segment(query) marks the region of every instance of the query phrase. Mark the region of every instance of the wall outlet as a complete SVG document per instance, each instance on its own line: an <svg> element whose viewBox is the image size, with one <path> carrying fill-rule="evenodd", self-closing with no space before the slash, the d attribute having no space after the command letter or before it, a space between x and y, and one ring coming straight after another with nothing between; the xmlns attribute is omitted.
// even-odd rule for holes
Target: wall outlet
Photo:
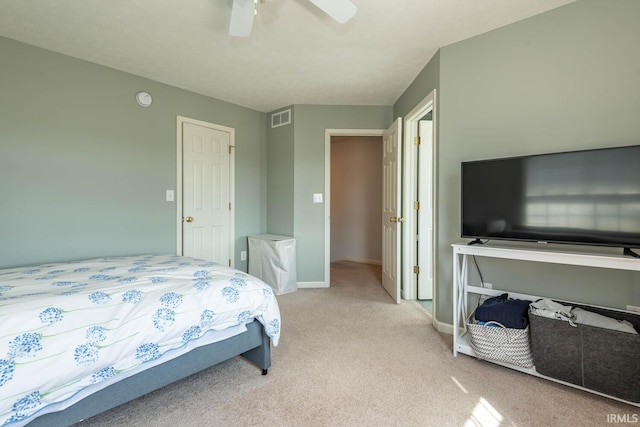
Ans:
<svg viewBox="0 0 640 427"><path fill-rule="evenodd" d="M487 289L493 289L493 285L490 283L484 282L484 288Z"/></svg>
<svg viewBox="0 0 640 427"><path fill-rule="evenodd" d="M627 305L626 307L627 311L636 312L636 313L640 313L640 307L638 306Z"/></svg>
<svg viewBox="0 0 640 427"><path fill-rule="evenodd" d="M240 253L240 257L241 261L246 261L247 259L247 252L245 251L241 251Z"/></svg>

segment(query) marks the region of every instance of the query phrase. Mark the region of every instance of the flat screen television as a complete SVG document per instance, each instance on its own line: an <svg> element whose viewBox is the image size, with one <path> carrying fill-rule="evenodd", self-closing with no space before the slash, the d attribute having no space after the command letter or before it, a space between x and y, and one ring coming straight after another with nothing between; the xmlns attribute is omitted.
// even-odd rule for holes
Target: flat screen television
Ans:
<svg viewBox="0 0 640 427"><path fill-rule="evenodd" d="M479 242L485 239L493 239L617 247L625 248L624 253L635 254L628 249L640 247L640 145L463 162L461 168L461 236Z"/></svg>

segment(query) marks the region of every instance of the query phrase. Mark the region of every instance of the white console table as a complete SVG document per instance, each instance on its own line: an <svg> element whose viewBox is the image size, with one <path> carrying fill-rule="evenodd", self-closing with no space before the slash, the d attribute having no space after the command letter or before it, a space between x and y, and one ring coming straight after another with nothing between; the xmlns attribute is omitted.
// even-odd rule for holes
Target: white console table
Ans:
<svg viewBox="0 0 640 427"><path fill-rule="evenodd" d="M470 344L470 335L464 326L466 311L468 307L468 295L473 294L489 296L496 296L508 292L510 297L519 299L538 300L541 296L516 293L508 291L469 285L468 269L470 257L475 256L525 261L605 268L623 270L640 271L640 259L616 254L605 255L583 252L560 252L556 250L542 248L536 249L494 246L483 244L470 245L465 243L452 244L453 250L453 352L455 357L460 353L472 356L476 356ZM638 406L639 404L629 402L569 383L541 375L536 372L535 367L525 368L504 363L494 362L513 369L608 397Z"/></svg>

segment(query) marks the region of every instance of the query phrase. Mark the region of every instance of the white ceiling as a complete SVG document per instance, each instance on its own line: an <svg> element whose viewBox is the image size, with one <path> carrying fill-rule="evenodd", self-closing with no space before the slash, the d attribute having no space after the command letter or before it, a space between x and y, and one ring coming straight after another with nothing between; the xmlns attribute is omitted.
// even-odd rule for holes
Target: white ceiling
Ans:
<svg viewBox="0 0 640 427"><path fill-rule="evenodd" d="M234 38L227 36L232 0L0 0L0 35L205 95L264 112L295 104L350 105L392 105L415 78L439 48L574 1L570 0L351 0L359 8L356 16L346 24L337 24L307 0L274 0L259 4L252 35L248 38Z"/></svg>

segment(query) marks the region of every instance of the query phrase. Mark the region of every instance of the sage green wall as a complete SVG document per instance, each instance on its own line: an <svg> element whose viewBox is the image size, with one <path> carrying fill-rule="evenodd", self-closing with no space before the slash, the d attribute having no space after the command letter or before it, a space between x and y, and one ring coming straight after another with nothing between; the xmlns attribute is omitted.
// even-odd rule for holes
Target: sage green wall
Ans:
<svg viewBox="0 0 640 427"><path fill-rule="evenodd" d="M263 233L266 229L266 115L262 113L4 38L0 38L0 213L0 267L110 255L124 255L146 253L176 253L176 204L165 200L165 189L176 189L176 115L236 128L235 178L236 184L236 267L246 269L246 262L239 261L239 251L246 248L246 234ZM136 104L133 95L142 89L151 93L154 101L150 108L142 108Z"/></svg>
<svg viewBox="0 0 640 427"><path fill-rule="evenodd" d="M393 107L393 111L394 117L404 117L430 93L436 89L436 120L437 118L437 111L438 105L437 100L440 78L440 51L437 51L407 89L396 102ZM436 132L439 127L436 124Z"/></svg>
<svg viewBox="0 0 640 427"><path fill-rule="evenodd" d="M267 187L267 228L270 234L293 236L294 232L294 124L293 107L287 107L292 109L291 116L291 124L278 127L271 128L269 119L267 134L268 147L267 154L267 168L268 172Z"/></svg>
<svg viewBox="0 0 640 427"><path fill-rule="evenodd" d="M637 19L640 14L640 2L633 0L606 2L599 0L581 0L485 34L442 48L440 52L440 86L438 94L438 172L437 227L438 320L451 323L452 244L460 240L459 215L460 162L466 160L634 144L640 144L640 55L636 54L640 32ZM637 273L521 262L493 261L478 258L485 280L497 287L534 294L622 308L627 304L640 305L640 279ZM412 96L418 99L427 95L425 91ZM558 249L571 249L559 244Z"/></svg>
<svg viewBox="0 0 640 427"><path fill-rule="evenodd" d="M294 119L294 235L297 239L297 256L298 282L324 282L324 252L325 204L313 204L312 197L313 193L325 193L325 129L386 129L392 123L392 106L337 106L295 105L293 115Z"/></svg>

